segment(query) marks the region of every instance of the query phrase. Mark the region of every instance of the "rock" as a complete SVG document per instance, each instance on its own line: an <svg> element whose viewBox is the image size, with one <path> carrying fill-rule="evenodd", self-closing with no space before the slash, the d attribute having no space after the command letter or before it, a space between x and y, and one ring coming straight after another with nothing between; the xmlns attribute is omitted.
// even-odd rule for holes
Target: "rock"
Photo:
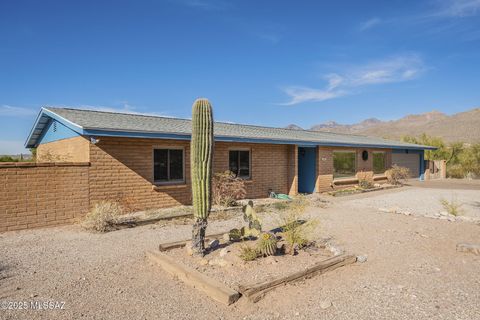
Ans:
<svg viewBox="0 0 480 320"><path fill-rule="evenodd" d="M191 246L191 242L187 242L185 246L185 250L187 255L190 256L194 255L193 254L193 250Z"/></svg>
<svg viewBox="0 0 480 320"><path fill-rule="evenodd" d="M462 252L471 253L476 255L480 255L480 244L463 243L459 243L458 245L457 243L456 249L458 252Z"/></svg>
<svg viewBox="0 0 480 320"><path fill-rule="evenodd" d="M361 255L357 256L357 262L362 263L366 262L368 258L368 256L366 255Z"/></svg>
<svg viewBox="0 0 480 320"><path fill-rule="evenodd" d="M329 300L327 299L320 302L320 308L323 309L327 309L332 306L332 302Z"/></svg>
<svg viewBox="0 0 480 320"><path fill-rule="evenodd" d="M209 260L208 259L202 258L199 262L199 264L205 266L209 264Z"/></svg>
<svg viewBox="0 0 480 320"><path fill-rule="evenodd" d="M209 244L209 248L211 249L214 249L218 247L220 244L219 240L217 239L212 240Z"/></svg>
<svg viewBox="0 0 480 320"><path fill-rule="evenodd" d="M325 246L325 248L331 252L334 256L337 256L343 254L344 252L343 250L337 247L331 243L327 243Z"/></svg>
<svg viewBox="0 0 480 320"><path fill-rule="evenodd" d="M389 213L390 212L389 209L385 208L379 208L377 209L381 212Z"/></svg>
<svg viewBox="0 0 480 320"><path fill-rule="evenodd" d="M407 216L409 216L413 214L409 211L403 211L402 213Z"/></svg>
<svg viewBox="0 0 480 320"><path fill-rule="evenodd" d="M442 211L438 213L442 216L448 216L449 214L449 213L445 211Z"/></svg>
<svg viewBox="0 0 480 320"><path fill-rule="evenodd" d="M227 248L223 248L222 250L221 248L219 255L220 257L224 257L226 256L228 252L230 252Z"/></svg>
<svg viewBox="0 0 480 320"><path fill-rule="evenodd" d="M230 236L229 233L225 233L223 236L223 240L227 242L231 241L230 240Z"/></svg>
<svg viewBox="0 0 480 320"><path fill-rule="evenodd" d="M207 263L210 265L215 266L219 266L224 267L228 265L229 264L226 260L218 258L214 258Z"/></svg>

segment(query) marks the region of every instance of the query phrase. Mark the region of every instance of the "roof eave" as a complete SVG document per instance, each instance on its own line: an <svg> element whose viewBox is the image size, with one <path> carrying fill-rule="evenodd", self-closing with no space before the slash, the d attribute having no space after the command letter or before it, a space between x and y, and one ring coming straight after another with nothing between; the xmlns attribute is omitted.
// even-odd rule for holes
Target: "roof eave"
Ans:
<svg viewBox="0 0 480 320"><path fill-rule="evenodd" d="M40 120L47 118L56 120L72 130L76 132L81 135L84 135L84 129L79 125L49 110L45 107L42 107L26 140L24 144L25 148L34 148L38 146L38 140L42 137L44 128L49 121L43 122Z"/></svg>

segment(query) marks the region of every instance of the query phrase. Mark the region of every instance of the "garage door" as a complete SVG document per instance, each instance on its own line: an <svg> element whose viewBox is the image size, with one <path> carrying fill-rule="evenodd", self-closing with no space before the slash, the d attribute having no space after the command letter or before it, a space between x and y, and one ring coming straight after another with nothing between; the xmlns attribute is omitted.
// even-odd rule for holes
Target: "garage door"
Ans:
<svg viewBox="0 0 480 320"><path fill-rule="evenodd" d="M411 177L418 178L419 176L419 167L420 161L419 154L408 154L404 153L400 154L394 154L396 153L392 154L392 163L402 167L406 167L410 169Z"/></svg>

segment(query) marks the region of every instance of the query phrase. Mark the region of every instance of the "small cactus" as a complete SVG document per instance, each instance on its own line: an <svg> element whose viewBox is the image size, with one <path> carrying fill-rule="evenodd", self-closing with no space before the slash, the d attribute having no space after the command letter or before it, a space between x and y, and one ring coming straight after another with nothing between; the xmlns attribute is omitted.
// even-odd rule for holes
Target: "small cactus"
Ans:
<svg viewBox="0 0 480 320"><path fill-rule="evenodd" d="M258 250L262 256L270 256L275 255L275 254L277 250L277 239L275 235L271 233L262 233L259 238L258 245Z"/></svg>
<svg viewBox="0 0 480 320"><path fill-rule="evenodd" d="M205 246L204 241L207 222L211 207L211 200L212 168L214 144L212 107L207 99L197 99L192 106L192 116L191 155L191 172L192 192L195 222L193 226L192 235L192 248L195 254L203 256L205 253Z"/></svg>
<svg viewBox="0 0 480 320"><path fill-rule="evenodd" d="M263 231L262 230L261 221L256 213L256 212L253 206L253 202L251 199L246 206L243 207L243 218L245 222L248 222L248 228L251 229L255 229L259 232Z"/></svg>

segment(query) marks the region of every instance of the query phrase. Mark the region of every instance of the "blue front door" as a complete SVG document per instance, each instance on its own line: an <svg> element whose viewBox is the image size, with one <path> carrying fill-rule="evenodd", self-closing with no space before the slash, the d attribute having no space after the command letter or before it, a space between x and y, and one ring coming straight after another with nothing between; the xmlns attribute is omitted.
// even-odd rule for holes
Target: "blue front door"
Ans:
<svg viewBox="0 0 480 320"><path fill-rule="evenodd" d="M316 148L312 147L298 147L298 191L301 193L313 193L315 189L316 173Z"/></svg>

